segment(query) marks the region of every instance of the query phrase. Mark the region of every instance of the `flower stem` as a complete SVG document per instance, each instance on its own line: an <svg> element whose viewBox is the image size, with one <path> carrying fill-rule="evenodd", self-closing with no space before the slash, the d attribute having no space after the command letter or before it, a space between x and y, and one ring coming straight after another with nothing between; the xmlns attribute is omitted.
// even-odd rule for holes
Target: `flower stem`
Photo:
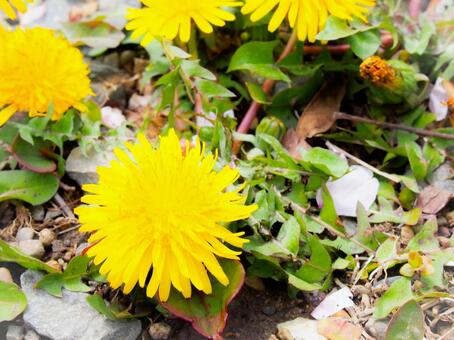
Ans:
<svg viewBox="0 0 454 340"><path fill-rule="evenodd" d="M252 123L261 107L261 104L255 101L253 101L240 124L236 132L244 134L248 132ZM278 58L277 63L281 61L290 54L294 47L297 41L297 35L295 29L291 35L284 49L281 54ZM262 84L262 89L265 94L269 94L274 86L275 81L268 79ZM241 141L235 140L233 144L232 153L237 154L241 145Z"/></svg>

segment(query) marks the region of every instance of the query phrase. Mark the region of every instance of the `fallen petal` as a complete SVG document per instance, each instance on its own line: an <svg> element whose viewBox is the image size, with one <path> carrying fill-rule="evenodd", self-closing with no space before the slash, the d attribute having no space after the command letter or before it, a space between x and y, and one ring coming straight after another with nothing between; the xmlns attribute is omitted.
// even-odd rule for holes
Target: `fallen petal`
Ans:
<svg viewBox="0 0 454 340"><path fill-rule="evenodd" d="M351 299L353 296L350 290L346 287L345 287L329 295L317 306L311 314L311 316L318 320L326 318L346 308L355 306Z"/></svg>

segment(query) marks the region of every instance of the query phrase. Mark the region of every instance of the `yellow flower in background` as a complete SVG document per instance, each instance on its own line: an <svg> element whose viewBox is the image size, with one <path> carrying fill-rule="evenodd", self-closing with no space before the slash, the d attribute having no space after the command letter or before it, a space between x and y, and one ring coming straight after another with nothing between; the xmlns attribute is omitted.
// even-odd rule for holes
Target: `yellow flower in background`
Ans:
<svg viewBox="0 0 454 340"><path fill-rule="evenodd" d="M20 30L11 31L4 31L0 36L0 127L17 111L27 111L31 117L38 116L45 116L51 104L54 108L52 119L57 120L71 107L82 109L81 101L87 96L92 94L90 87L89 70L83 59L82 53L64 38L58 35L52 30L40 28Z"/></svg>
<svg viewBox="0 0 454 340"><path fill-rule="evenodd" d="M126 29L134 31L132 37L136 39L143 36L142 44L146 45L152 41L155 37L161 37L172 40L178 36L182 42L188 42L191 34L191 26L193 22L204 33L213 33L213 26L224 26L226 21L231 21L235 20L235 16L224 8L227 7L242 6L242 2L231 0L141 0L146 8L136 9L130 9L126 17L131 21L126 25Z"/></svg>
<svg viewBox="0 0 454 340"><path fill-rule="evenodd" d="M23 13L25 12L27 8L26 5L25 1L21 0L0 0L0 10L1 10L11 19L16 19L16 13L14 9L15 8L19 11ZM26 0L31 3L34 0Z"/></svg>
<svg viewBox="0 0 454 340"><path fill-rule="evenodd" d="M240 252L229 249L225 243L241 248L246 241L240 237L243 233L233 233L219 223L246 219L257 207L244 205L245 198L240 195L241 187L233 191L224 190L239 178L239 171L228 166L217 172L213 170L216 160L212 155L204 155L204 146L198 141L193 149L187 144L184 156L177 136L172 129L167 136L160 138L160 146L154 149L143 135L139 135L137 144L126 143L129 153L116 149L117 160L111 162L110 167L98 167L99 183L82 186L89 193L82 198L82 202L89 204L76 208L83 232L94 232L88 242L97 242L86 253L94 258L94 264L101 264L100 273L106 276L114 290L124 284L123 291L128 294L138 282L141 287L145 286L148 275L152 267L152 276L147 285L147 295L152 298L159 290L159 298L166 302L172 285L188 299L191 295L191 284L208 295L213 291L207 271L225 286L230 282L216 258L238 259Z"/></svg>
<svg viewBox="0 0 454 340"><path fill-rule="evenodd" d="M381 87L385 87L391 89L397 87L399 84L397 73L394 67L385 60L377 56L372 56L367 58L361 63L360 68L360 76L364 79L369 81L376 86Z"/></svg>
<svg viewBox="0 0 454 340"><path fill-rule="evenodd" d="M282 23L287 16L290 27L296 29L298 39L302 41L309 40L309 42L314 42L318 33L323 29L329 16L334 16L342 19L346 19L350 20L356 17L366 21L366 16L369 7L375 6L375 0L245 0L246 2L242 10L242 14L251 14L251 20L255 22L261 19L275 9L268 26L269 31L274 32Z"/></svg>

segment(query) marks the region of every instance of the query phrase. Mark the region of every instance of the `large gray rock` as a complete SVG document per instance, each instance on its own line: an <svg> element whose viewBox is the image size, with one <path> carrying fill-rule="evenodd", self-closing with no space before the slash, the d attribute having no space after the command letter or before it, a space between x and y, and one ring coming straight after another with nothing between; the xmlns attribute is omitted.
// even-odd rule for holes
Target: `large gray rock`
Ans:
<svg viewBox="0 0 454 340"><path fill-rule="evenodd" d="M116 159L111 147L102 145L98 151L93 148L89 149L87 157L82 153L82 149L78 147L72 150L66 161L66 169L71 179L75 180L80 185L89 184L98 182L98 175L96 170L98 166L108 166L111 160Z"/></svg>
<svg viewBox="0 0 454 340"><path fill-rule="evenodd" d="M46 292L42 290L34 288L36 282L42 278L42 274L29 270L21 275L21 286L27 298L28 306L23 316L25 323L41 335L43 335L55 340L77 340L81 339L92 340L110 340L114 339L129 340L135 340L139 335L141 331L141 323L137 320L131 321L109 320L90 307L85 300L88 294L82 293L77 293L64 290L62 298L57 298L50 295Z"/></svg>

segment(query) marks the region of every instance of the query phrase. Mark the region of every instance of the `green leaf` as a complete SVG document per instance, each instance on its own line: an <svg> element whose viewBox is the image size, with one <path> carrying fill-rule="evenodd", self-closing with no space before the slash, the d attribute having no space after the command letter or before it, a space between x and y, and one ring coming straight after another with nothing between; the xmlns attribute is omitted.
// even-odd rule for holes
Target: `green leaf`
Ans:
<svg viewBox="0 0 454 340"><path fill-rule="evenodd" d="M115 316L111 310L107 305L105 301L101 296L97 294L95 294L87 296L86 300L87 302L90 306L101 314L105 316L110 320L116 320Z"/></svg>
<svg viewBox="0 0 454 340"><path fill-rule="evenodd" d="M86 300L89 305L94 309L105 316L110 320L114 321L116 320L137 318L142 317L148 315L148 313L138 314L134 315L123 309L121 305L115 303L109 304L98 294L95 294L87 296Z"/></svg>
<svg viewBox="0 0 454 340"><path fill-rule="evenodd" d="M303 265L295 274L298 278L310 283L320 282L325 276L331 272L331 267L332 263L331 258L328 252L325 248L320 241L317 236L313 235L308 235L308 243L310 247L311 251L310 261L305 262Z"/></svg>
<svg viewBox="0 0 454 340"><path fill-rule="evenodd" d="M187 76L192 77L196 77L214 81L216 80L216 76L213 73L201 66L198 60L182 60L180 65L182 70L184 71Z"/></svg>
<svg viewBox="0 0 454 340"><path fill-rule="evenodd" d="M62 288L65 288L71 291L78 292L87 292L92 289L81 282L81 278L87 275L87 267L90 261L87 256L75 256L69 263L66 269L63 273L54 273L44 276L41 280L37 282L36 287L45 290L53 296L62 297Z"/></svg>
<svg viewBox="0 0 454 340"><path fill-rule="evenodd" d="M422 151L418 144L414 142L407 142L406 145L406 149L411 168L416 179L417 180L421 180L425 178L427 174L428 170L428 165L426 160L424 159Z"/></svg>
<svg viewBox="0 0 454 340"><path fill-rule="evenodd" d="M437 222L435 218L431 218L423 225L421 229L409 242L407 248L408 250L421 251L431 251L439 249L439 244L435 234L438 228L437 226Z"/></svg>
<svg viewBox="0 0 454 340"><path fill-rule="evenodd" d="M381 44L380 34L378 30L374 29L369 31L359 32L347 38L347 42L351 45L352 50L359 58L364 59L372 55L377 51Z"/></svg>
<svg viewBox="0 0 454 340"><path fill-rule="evenodd" d="M335 227L337 224L337 214L335 209L334 202L326 186L324 185L323 185L321 193L322 193L323 205L323 206L320 213L320 218L325 222Z"/></svg>
<svg viewBox="0 0 454 340"><path fill-rule="evenodd" d="M265 105L269 105L271 103L267 100L267 96L263 90L262 87L254 83L246 82L246 85L250 95L255 102Z"/></svg>
<svg viewBox="0 0 454 340"><path fill-rule="evenodd" d="M288 284L300 290L305 291L312 291L319 290L323 287L320 284L312 283L307 282L303 280L292 274L288 273Z"/></svg>
<svg viewBox="0 0 454 340"><path fill-rule="evenodd" d="M384 318L394 309L400 306L413 298L413 293L411 289L411 279L402 277L393 282L388 290L376 301L373 316L375 319L379 319Z"/></svg>
<svg viewBox="0 0 454 340"><path fill-rule="evenodd" d="M11 246L4 241L0 240L0 262L11 262L16 263L27 269L40 270L45 271L49 273L54 273L59 272L55 268L51 267L37 259L33 257L24 254L14 247Z"/></svg>
<svg viewBox="0 0 454 340"><path fill-rule="evenodd" d="M230 282L227 286L224 286L216 280L212 282L212 294L208 295L201 292L193 292L191 298L186 299L176 289L172 288L169 299L165 302L158 302L171 313L192 323L193 328L206 337L219 338L225 326L227 315L227 307L240 290L244 281L245 273L240 261L224 260L220 260L221 265Z"/></svg>
<svg viewBox="0 0 454 340"><path fill-rule="evenodd" d="M292 253L296 255L299 249L299 244L300 234L301 228L297 220L292 216L281 226L281 228L277 236L277 240Z"/></svg>
<svg viewBox="0 0 454 340"><path fill-rule="evenodd" d="M201 93L205 96L209 98L214 97L235 97L235 94L223 86L213 81L204 79L196 79L195 81L195 85Z"/></svg>
<svg viewBox="0 0 454 340"><path fill-rule="evenodd" d="M377 26L370 26L364 25L364 23L358 20L354 21L350 23L346 20L334 16L330 16L328 19L324 28L317 36L317 40L325 40L329 41L348 37L353 35L359 32L367 31L375 28Z"/></svg>
<svg viewBox="0 0 454 340"><path fill-rule="evenodd" d="M6 200L17 199L22 200L33 205L43 204L52 198L58 190L59 180L51 174L40 174L24 170L13 170L9 171L0 171L0 202Z"/></svg>
<svg viewBox="0 0 454 340"><path fill-rule="evenodd" d="M38 173L50 173L54 172L57 168L56 163L50 159L43 156L42 151L44 149L50 150L49 146L42 142L36 142L32 145L25 141L21 138L17 138L11 146L12 148L13 156L21 166L25 169Z"/></svg>
<svg viewBox="0 0 454 340"><path fill-rule="evenodd" d="M290 82L290 80L275 64L273 55L273 51L279 43L279 41L274 41L262 42L254 41L242 45L235 53L232 57L229 65L228 72L236 71L239 70L248 71L259 76L269 79Z"/></svg>
<svg viewBox="0 0 454 340"><path fill-rule="evenodd" d="M345 174L348 170L348 164L346 160L333 152L329 150L319 147L315 147L311 149L302 153L302 160L308 163L317 169L328 175L338 178Z"/></svg>
<svg viewBox="0 0 454 340"><path fill-rule="evenodd" d="M380 263L384 263L397 256L397 244L398 240L396 238L392 238L390 237L381 244L377 250L375 258Z"/></svg>
<svg viewBox="0 0 454 340"><path fill-rule="evenodd" d="M378 248L379 244L376 238L375 232L373 230L370 226L368 219L368 215L363 205L358 200L357 207L357 232L354 237L358 241L364 245L374 250Z"/></svg>
<svg viewBox="0 0 454 340"><path fill-rule="evenodd" d="M385 340L399 340L403 339L410 340L422 340L424 337L424 317L423 310L415 300L411 300L406 303L395 313L390 322L385 336Z"/></svg>
<svg viewBox="0 0 454 340"><path fill-rule="evenodd" d="M0 281L0 322L5 321L10 321L14 319L25 310L27 303L25 294L21 291L19 287L13 283L9 283Z"/></svg>

